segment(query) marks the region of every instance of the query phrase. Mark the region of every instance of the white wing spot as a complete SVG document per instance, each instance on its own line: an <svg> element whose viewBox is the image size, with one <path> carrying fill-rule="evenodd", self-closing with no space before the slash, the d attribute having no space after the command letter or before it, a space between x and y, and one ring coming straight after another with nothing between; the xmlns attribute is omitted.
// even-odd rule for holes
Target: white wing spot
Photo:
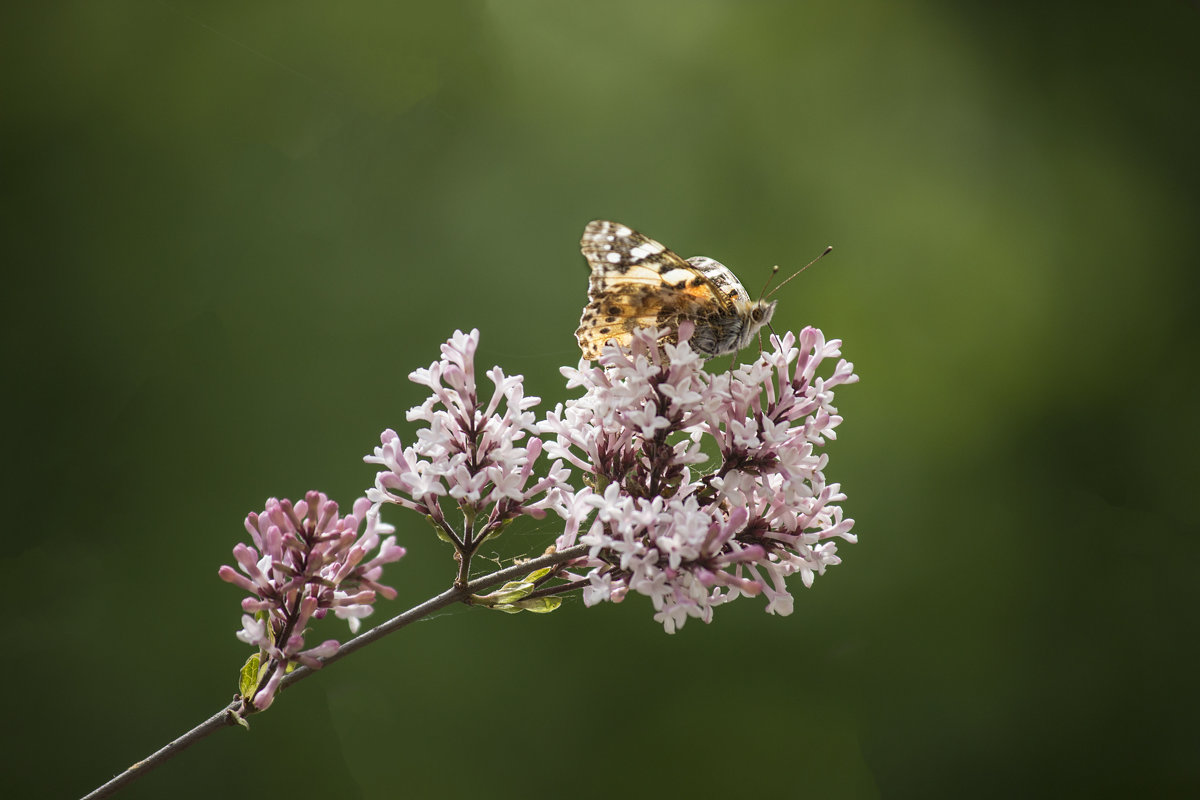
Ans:
<svg viewBox="0 0 1200 800"><path fill-rule="evenodd" d="M657 247L650 243L644 243L630 250L630 255L636 260L640 260L649 256L653 255L662 251L662 247Z"/></svg>
<svg viewBox="0 0 1200 800"><path fill-rule="evenodd" d="M686 283L693 273L680 269L674 269L662 274L663 281L670 284Z"/></svg>
<svg viewBox="0 0 1200 800"><path fill-rule="evenodd" d="M621 262L621 255L616 252L609 252L606 257L609 262L615 264Z"/></svg>
<svg viewBox="0 0 1200 800"><path fill-rule="evenodd" d="M623 226L617 229L616 234L621 237L627 237L632 234L632 230L627 227Z"/></svg>

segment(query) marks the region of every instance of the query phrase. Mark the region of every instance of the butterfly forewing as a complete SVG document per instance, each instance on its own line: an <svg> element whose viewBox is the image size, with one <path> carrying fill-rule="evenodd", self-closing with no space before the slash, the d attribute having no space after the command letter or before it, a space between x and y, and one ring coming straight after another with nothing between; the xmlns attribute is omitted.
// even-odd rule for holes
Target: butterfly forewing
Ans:
<svg viewBox="0 0 1200 800"><path fill-rule="evenodd" d="M669 332L660 341L675 342L679 323L687 319L696 323L697 333L692 345L707 356L733 351L747 325L750 306L743 286L727 268L712 259L697 257L686 261L658 242L626 226L608 221L589 222L581 240L581 249L591 269L588 302L575 335L585 359L598 358L605 343L612 341L628 347L634 330L641 327L666 328Z"/></svg>

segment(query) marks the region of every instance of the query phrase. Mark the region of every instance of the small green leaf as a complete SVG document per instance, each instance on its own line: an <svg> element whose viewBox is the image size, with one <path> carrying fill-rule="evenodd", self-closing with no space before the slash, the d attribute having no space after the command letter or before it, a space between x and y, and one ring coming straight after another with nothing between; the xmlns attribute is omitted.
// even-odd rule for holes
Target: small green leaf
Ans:
<svg viewBox="0 0 1200 800"><path fill-rule="evenodd" d="M506 583L497 590L487 595L477 596L491 604L511 603L521 600L533 591L535 586L532 582L521 580Z"/></svg>
<svg viewBox="0 0 1200 800"><path fill-rule="evenodd" d="M559 608L562 602L562 598L558 596L542 597L523 601L518 604L519 610L523 610L535 613L549 613Z"/></svg>
<svg viewBox="0 0 1200 800"><path fill-rule="evenodd" d="M234 709L230 709L228 713L237 724L248 730L250 729L249 721Z"/></svg>
<svg viewBox="0 0 1200 800"><path fill-rule="evenodd" d="M537 582L550 573L554 567L545 567L529 574L526 576L525 580L531 582Z"/></svg>
<svg viewBox="0 0 1200 800"><path fill-rule="evenodd" d="M257 688L259 681L261 669L261 653L255 653L248 658L241 669L239 679L239 693L243 698L250 699Z"/></svg>
<svg viewBox="0 0 1200 800"><path fill-rule="evenodd" d="M276 633L274 625L272 625L269 618L269 614L265 611L258 611L255 615L256 620L266 622L266 632L271 643L275 645L276 639Z"/></svg>
<svg viewBox="0 0 1200 800"><path fill-rule="evenodd" d="M486 606L491 609L511 614L527 611L534 613L549 613L555 610L560 606L562 601L561 597L541 597L509 603L502 603Z"/></svg>
<svg viewBox="0 0 1200 800"><path fill-rule="evenodd" d="M515 517L501 522L490 531L484 535L482 541L487 541L495 538L498 536L515 521Z"/></svg>
<svg viewBox="0 0 1200 800"><path fill-rule="evenodd" d="M433 528L437 537L443 541L448 543L453 544L452 540L444 531L432 515L426 515L426 519Z"/></svg>
<svg viewBox="0 0 1200 800"><path fill-rule="evenodd" d="M468 601L472 604L510 613L517 613L523 610L539 613L547 613L556 609L561 605L561 597L546 597L527 599L530 594L537 589L539 581L551 573L556 567L546 567L530 573L522 579L506 583L496 590L486 595L472 595Z"/></svg>

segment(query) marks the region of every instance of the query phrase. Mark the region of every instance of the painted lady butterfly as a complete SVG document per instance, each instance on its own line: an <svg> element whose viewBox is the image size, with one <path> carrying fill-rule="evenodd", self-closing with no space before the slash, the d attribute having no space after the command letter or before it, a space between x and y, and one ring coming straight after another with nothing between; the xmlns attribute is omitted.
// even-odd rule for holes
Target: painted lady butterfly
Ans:
<svg viewBox="0 0 1200 800"><path fill-rule="evenodd" d="M630 344L633 330L644 326L670 329L660 342L675 343L679 324L687 319L696 325L689 343L695 352L711 357L740 351L771 318L777 301L750 300L744 287L728 268L710 258L698 256L685 260L658 242L620 224L609 221L593 221L586 226L580 247L590 266L589 298L575 335L585 359L596 360L607 342L614 341L623 347Z"/></svg>

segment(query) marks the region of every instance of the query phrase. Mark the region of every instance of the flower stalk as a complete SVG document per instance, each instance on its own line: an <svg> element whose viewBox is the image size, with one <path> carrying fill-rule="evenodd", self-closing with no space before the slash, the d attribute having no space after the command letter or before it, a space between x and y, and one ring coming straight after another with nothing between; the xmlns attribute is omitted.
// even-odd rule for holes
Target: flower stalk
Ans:
<svg viewBox="0 0 1200 800"><path fill-rule="evenodd" d="M228 707L87 796L104 798L206 735L269 708L281 690L390 633L451 604L463 603L511 613L555 611L569 594L580 593L585 608L639 594L649 597L656 621L672 634L693 618L711 623L715 609L740 597L764 597L766 612L786 616L795 606L786 580L796 574L805 588L839 560L837 542L856 542L840 483L826 481L827 447L842 421L833 402L836 388L859 380L835 341L813 328L770 338L770 348L750 363L711 374L689 342L694 326L684 321L673 344L659 342L670 331L639 329L627 351L609 344L597 362L561 368L569 388L583 393L537 417L538 398L524 395L523 378L494 367L485 373L492 390L482 393L475 377L479 331L457 332L441 347L441 358L408 376L431 393L406 416L419 425L408 446L389 428L365 461L378 467L373 487L342 516L336 503L317 491L296 502L272 499L245 519L250 541L233 547L234 565L220 567L219 577L244 591L240 639L256 649L241 671L241 693ZM383 568L406 555L381 513L386 505L418 512L453 549L455 571L448 589L342 644L333 638L309 645L311 630L331 612L357 633L379 598L394 599L399 592L381 581ZM480 577L471 577L478 549L522 516L542 520L553 512L563 525L545 554Z"/></svg>

